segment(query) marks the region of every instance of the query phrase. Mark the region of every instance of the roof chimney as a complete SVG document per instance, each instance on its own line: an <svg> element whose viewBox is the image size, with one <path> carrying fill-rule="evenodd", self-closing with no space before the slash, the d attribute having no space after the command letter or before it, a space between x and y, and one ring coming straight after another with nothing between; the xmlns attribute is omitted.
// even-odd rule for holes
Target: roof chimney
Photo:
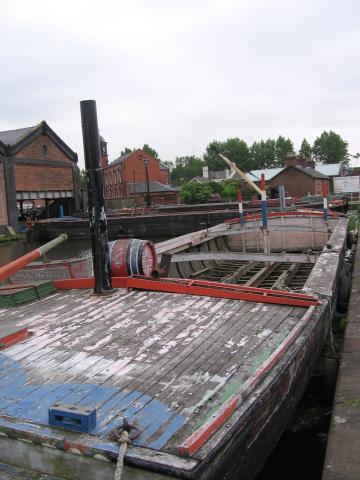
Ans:
<svg viewBox="0 0 360 480"><path fill-rule="evenodd" d="M108 166L108 160L107 147L107 143L104 138L100 134L100 152L101 156L100 161L101 168L103 169Z"/></svg>
<svg viewBox="0 0 360 480"><path fill-rule="evenodd" d="M288 154L285 160L285 166L297 166L299 165L304 166L304 161L294 152L292 152Z"/></svg>

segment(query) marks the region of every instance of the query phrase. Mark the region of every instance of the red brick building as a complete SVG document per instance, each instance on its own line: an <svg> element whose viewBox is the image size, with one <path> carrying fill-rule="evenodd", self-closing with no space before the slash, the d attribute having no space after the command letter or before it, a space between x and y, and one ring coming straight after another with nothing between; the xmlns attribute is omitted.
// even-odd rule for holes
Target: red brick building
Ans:
<svg viewBox="0 0 360 480"><path fill-rule="evenodd" d="M140 149L135 150L131 152L121 156L109 164L105 139L100 138L101 156L101 162L103 174L104 190L106 200L119 199L134 199L137 205L143 205L147 194L151 196L151 205L157 205L175 203L177 202L177 191L169 186L170 179L169 170L159 159L152 156Z"/></svg>
<svg viewBox="0 0 360 480"><path fill-rule="evenodd" d="M22 208L23 202L41 200L45 202L48 210L52 204L61 201L65 212L69 214L74 209L79 209L79 171L77 165L77 154L71 150L61 138L44 121L33 127L19 129L0 132L0 225L10 225L16 228L18 212L17 203Z"/></svg>
<svg viewBox="0 0 360 480"><path fill-rule="evenodd" d="M291 155L285 160L286 167L274 176L271 179L268 183L270 185L270 189L277 189L280 185L284 185L286 194L295 197L303 197L309 195L322 195L323 191L323 186L325 186L327 192L330 192L331 182L329 177L316 170L315 169L315 162L308 160L304 160L295 155Z"/></svg>

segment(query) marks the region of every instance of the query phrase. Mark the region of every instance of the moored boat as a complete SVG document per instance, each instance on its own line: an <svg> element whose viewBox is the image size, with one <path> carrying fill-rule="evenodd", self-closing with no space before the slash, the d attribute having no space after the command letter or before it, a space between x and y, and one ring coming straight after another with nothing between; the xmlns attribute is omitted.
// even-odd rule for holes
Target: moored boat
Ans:
<svg viewBox="0 0 360 480"><path fill-rule="evenodd" d="M347 246L347 219L332 213L325 222L321 212L297 211L268 214L268 228L264 230L257 215L248 218L243 227L237 220L156 244L158 262L169 275L160 270L149 275L138 274L113 278L114 293L95 297L92 292L93 279L65 275L55 282L56 292L35 302L0 311L0 325L9 328L26 329L30 335L20 337L0 353L0 460L65 478L113 478L119 447L116 440L128 422L133 439L125 454L124 479L217 478L254 478L274 446L294 411L307 384L326 337L334 309ZM96 410L96 425L88 431L76 431L71 411ZM55 406L64 411L56 427L49 424L49 410Z"/></svg>

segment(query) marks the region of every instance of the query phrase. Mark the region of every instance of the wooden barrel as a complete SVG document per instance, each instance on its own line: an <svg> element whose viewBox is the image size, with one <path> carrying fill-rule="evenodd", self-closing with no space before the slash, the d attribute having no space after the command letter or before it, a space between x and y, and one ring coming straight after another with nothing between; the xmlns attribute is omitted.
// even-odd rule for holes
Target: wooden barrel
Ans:
<svg viewBox="0 0 360 480"><path fill-rule="evenodd" d="M133 275L141 275L150 276L152 270L156 269L157 263L155 247L151 241L128 238L126 239L120 239L109 243L110 260L112 271L112 275L118 277Z"/></svg>

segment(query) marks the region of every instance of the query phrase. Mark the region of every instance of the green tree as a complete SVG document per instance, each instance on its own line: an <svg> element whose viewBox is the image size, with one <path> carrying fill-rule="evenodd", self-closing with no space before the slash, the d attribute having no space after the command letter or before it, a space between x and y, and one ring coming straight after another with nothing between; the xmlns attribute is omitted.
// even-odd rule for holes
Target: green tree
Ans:
<svg viewBox="0 0 360 480"><path fill-rule="evenodd" d="M224 193L225 186L224 182L220 182L212 181L206 184L211 188L213 194L218 194L223 197Z"/></svg>
<svg viewBox="0 0 360 480"><path fill-rule="evenodd" d="M283 167L285 164L285 160L289 154L293 152L294 151L294 147L293 143L290 139L283 137L280 134L276 141L275 146L275 162L274 167Z"/></svg>
<svg viewBox="0 0 360 480"><path fill-rule="evenodd" d="M311 146L305 138L304 138L301 144L300 150L299 151L299 155L301 159L306 160L310 160L312 156L312 150Z"/></svg>
<svg viewBox="0 0 360 480"><path fill-rule="evenodd" d="M171 182L179 185L185 182L187 182L193 178L202 174L203 161L199 158L195 156L186 156L182 157L176 157L175 161L175 165L171 170Z"/></svg>
<svg viewBox="0 0 360 480"><path fill-rule="evenodd" d="M315 158L319 163L331 163L348 162L349 158L348 147L348 143L342 139L340 135L332 131L327 132L325 130L320 136L315 139L312 150Z"/></svg>
<svg viewBox="0 0 360 480"><path fill-rule="evenodd" d="M122 156L132 152L134 150L128 147L125 147L125 149L121 151L120 157L121 156Z"/></svg>
<svg viewBox="0 0 360 480"><path fill-rule="evenodd" d="M276 151L276 141L271 139L267 139L266 141L254 142L250 149L251 156L252 160L253 169L270 168L278 166L277 164Z"/></svg>
<svg viewBox="0 0 360 480"><path fill-rule="evenodd" d="M209 168L209 170L216 171L224 170L226 168L223 160L219 157L219 153L223 153L226 149L225 142L222 142L215 140L210 142L206 148L204 156L204 162Z"/></svg>
<svg viewBox="0 0 360 480"><path fill-rule="evenodd" d="M156 158L158 158L158 154L157 151L152 148L147 144L144 144L142 148L143 151Z"/></svg>
<svg viewBox="0 0 360 480"><path fill-rule="evenodd" d="M172 161L168 160L164 161L161 162L161 163L168 167L170 171L171 173L171 171L174 167L174 163Z"/></svg>
<svg viewBox="0 0 360 480"><path fill-rule="evenodd" d="M237 192L237 187L233 184L229 183L224 187L224 191L223 195L228 198L232 199L236 198Z"/></svg>
<svg viewBox="0 0 360 480"><path fill-rule="evenodd" d="M183 202L188 203L204 203L208 201L212 193L211 187L207 184L201 184L195 181L191 181L184 185L180 193L180 196Z"/></svg>
<svg viewBox="0 0 360 480"><path fill-rule="evenodd" d="M213 141L207 146L204 156L204 161L207 166L208 164L209 169L215 171L224 170L228 167L219 156L219 153L225 153L229 158L232 161L241 169L245 171L248 171L252 169L251 158L250 151L245 141L238 138L237 136L233 138L228 138L225 142Z"/></svg>

